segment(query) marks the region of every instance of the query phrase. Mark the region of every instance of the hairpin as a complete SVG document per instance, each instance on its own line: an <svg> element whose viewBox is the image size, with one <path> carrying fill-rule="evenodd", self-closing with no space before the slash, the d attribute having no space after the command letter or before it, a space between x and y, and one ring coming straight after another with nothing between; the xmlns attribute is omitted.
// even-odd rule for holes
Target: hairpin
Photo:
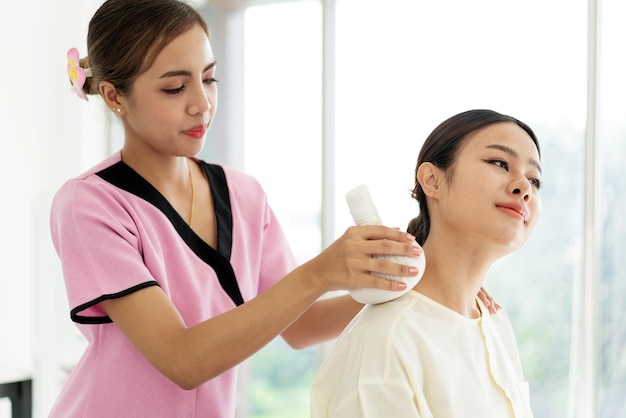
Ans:
<svg viewBox="0 0 626 418"><path fill-rule="evenodd" d="M67 66L67 72L72 86L72 90L81 98L88 101L87 96L83 89L86 78L92 76L90 68L85 69L81 68L79 63L80 59L78 50L75 48L71 48L67 54L68 63Z"/></svg>

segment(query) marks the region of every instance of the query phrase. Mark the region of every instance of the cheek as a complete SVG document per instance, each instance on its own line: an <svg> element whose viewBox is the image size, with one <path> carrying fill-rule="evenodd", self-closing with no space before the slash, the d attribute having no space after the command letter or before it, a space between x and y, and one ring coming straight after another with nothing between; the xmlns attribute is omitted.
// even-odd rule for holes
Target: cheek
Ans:
<svg viewBox="0 0 626 418"><path fill-rule="evenodd" d="M440 206L442 218L446 220L446 222L454 224L459 223L464 224L468 222L468 219L474 219L479 200L474 191L462 190L459 188L448 190L440 195Z"/></svg>
<svg viewBox="0 0 626 418"><path fill-rule="evenodd" d="M542 202L541 197L537 194L536 193L533 197L531 204L533 213L533 216L539 218L542 212Z"/></svg>
<svg viewBox="0 0 626 418"><path fill-rule="evenodd" d="M218 93L217 84L216 86L214 82L209 88L207 92L207 97L211 105L211 111L214 113L216 109L218 102Z"/></svg>

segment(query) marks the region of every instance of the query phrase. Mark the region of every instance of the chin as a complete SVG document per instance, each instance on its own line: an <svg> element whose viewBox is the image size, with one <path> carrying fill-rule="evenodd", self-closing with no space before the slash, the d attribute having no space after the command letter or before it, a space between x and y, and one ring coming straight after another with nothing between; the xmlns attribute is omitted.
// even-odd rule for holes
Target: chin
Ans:
<svg viewBox="0 0 626 418"><path fill-rule="evenodd" d="M201 141L197 144L198 145L191 150L192 156L196 156L201 152L204 147L205 141L204 136Z"/></svg>
<svg viewBox="0 0 626 418"><path fill-rule="evenodd" d="M501 235L497 241L497 243L501 247L503 252L503 256L515 252L521 248L526 242L528 238L527 236L522 237L518 236L512 236L508 237Z"/></svg>

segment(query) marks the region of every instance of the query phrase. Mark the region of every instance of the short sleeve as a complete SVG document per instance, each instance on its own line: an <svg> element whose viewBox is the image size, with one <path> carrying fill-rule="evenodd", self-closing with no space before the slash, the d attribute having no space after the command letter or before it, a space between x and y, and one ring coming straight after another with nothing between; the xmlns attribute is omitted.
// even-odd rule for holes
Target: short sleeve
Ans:
<svg viewBox="0 0 626 418"><path fill-rule="evenodd" d="M52 202L50 222L52 241L60 258L73 320L80 323L100 323L111 322L106 313L97 305L102 299L118 297L130 293L144 287L157 284L143 262L141 244L133 216L133 209L122 192L115 188L109 187L95 176L68 181L58 192Z"/></svg>
<svg viewBox="0 0 626 418"><path fill-rule="evenodd" d="M259 286L259 294L266 290L290 272L296 267L296 262L282 228L278 220L270 206L266 204L266 212L263 239L261 262L261 270Z"/></svg>

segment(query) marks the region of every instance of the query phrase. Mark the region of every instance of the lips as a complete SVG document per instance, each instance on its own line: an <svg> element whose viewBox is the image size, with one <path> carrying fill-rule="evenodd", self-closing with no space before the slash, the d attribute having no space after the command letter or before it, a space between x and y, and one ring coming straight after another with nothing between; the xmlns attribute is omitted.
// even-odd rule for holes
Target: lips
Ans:
<svg viewBox="0 0 626 418"><path fill-rule="evenodd" d="M514 204L497 204L496 207L502 209L512 215L518 217L523 220L524 224L528 222L528 214L524 207L520 205Z"/></svg>
<svg viewBox="0 0 626 418"><path fill-rule="evenodd" d="M194 138L202 138L205 134L207 130L207 129L206 125L199 125L187 130L183 133Z"/></svg>

